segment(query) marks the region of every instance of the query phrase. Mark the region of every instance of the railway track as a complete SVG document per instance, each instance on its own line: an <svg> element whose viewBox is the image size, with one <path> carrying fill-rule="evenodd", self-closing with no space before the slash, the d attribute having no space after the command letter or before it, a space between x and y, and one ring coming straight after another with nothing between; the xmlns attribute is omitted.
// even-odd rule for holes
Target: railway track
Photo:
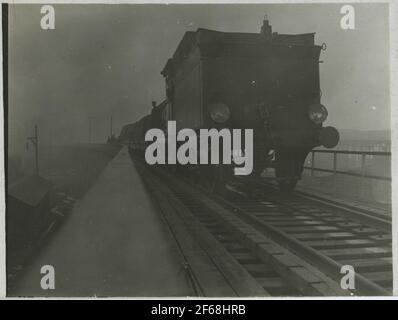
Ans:
<svg viewBox="0 0 398 320"><path fill-rule="evenodd" d="M390 295L392 291L392 272L391 233L385 225L374 224L370 217L365 222L331 204L320 204L310 199L301 199L297 197L284 197L274 190L256 198L250 197L250 190L243 184L234 185L224 196L204 192L163 169L147 166L139 157L132 157L148 189L157 202L165 220L175 238L181 253L182 264L197 295L210 296L312 296L367 295ZM339 284L343 275L340 271L342 265L349 265L355 268L355 289L343 290Z"/></svg>
<svg viewBox="0 0 398 320"><path fill-rule="evenodd" d="M333 203L327 203L296 194L285 196L276 191L267 190L261 199L250 199L250 193L242 187L240 191L234 192L222 199L217 199L227 207L240 213L242 218L279 241L294 252L310 261L338 281L342 276L334 270L340 270L343 265L353 266L357 274L357 282L365 292L373 292L372 287L381 294L392 291L392 246L391 221L376 216L372 217L367 213L355 210Z"/></svg>

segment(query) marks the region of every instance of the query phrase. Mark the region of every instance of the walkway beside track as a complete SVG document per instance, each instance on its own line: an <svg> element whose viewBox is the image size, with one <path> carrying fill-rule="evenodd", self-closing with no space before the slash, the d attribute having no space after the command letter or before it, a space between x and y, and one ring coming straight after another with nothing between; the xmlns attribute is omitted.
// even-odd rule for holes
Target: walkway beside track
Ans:
<svg viewBox="0 0 398 320"><path fill-rule="evenodd" d="M181 259L176 244L160 214L147 193L125 146L116 157L110 162L84 197L78 202L73 210L50 239L37 258L23 272L15 287L8 294L12 296L183 296L194 295L182 266ZM55 270L55 290L43 290L40 285L41 277L40 270L43 265L52 265Z"/></svg>

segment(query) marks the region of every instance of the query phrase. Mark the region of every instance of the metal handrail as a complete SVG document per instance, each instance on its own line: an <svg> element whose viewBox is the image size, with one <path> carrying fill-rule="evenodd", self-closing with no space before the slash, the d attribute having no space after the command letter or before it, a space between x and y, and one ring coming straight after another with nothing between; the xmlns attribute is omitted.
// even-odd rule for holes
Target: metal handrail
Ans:
<svg viewBox="0 0 398 320"><path fill-rule="evenodd" d="M311 166L304 166L304 170L305 169L311 170L311 176L314 176L314 171L325 172L333 173L334 175L341 174L360 177L364 178L368 178L382 180L391 181L391 177L380 176L374 175L370 175L366 174L365 170L366 156L391 156L391 152L364 151L335 150L323 150L315 149L311 151ZM346 171L337 170L337 154L361 155L361 173L350 172ZM333 169L329 169L319 168L315 167L315 153L324 153L333 154Z"/></svg>
<svg viewBox="0 0 398 320"><path fill-rule="evenodd" d="M391 156L391 152L387 152L371 151L360 151L340 150L325 150L315 149L310 152L315 153L330 153L343 154L362 155L367 155L386 156Z"/></svg>

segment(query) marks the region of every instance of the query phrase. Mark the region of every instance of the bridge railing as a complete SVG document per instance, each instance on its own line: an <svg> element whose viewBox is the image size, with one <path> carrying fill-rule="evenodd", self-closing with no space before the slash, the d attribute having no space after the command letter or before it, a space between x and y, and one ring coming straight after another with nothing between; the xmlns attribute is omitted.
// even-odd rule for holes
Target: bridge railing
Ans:
<svg viewBox="0 0 398 320"><path fill-rule="evenodd" d="M391 181L391 177L367 174L366 171L366 161L368 157L379 156L387 157L391 157L391 152L367 151L361 151L339 150L327 150L313 149L310 154L311 160L310 166L304 166L304 169L310 170L312 177L315 171L322 172L331 173L334 175L340 174L347 175L364 178L369 178L373 179ZM359 173L351 171L338 170L338 155L354 155L359 156L361 160L360 171ZM323 168L316 167L316 153L323 154L333 154L333 166L331 169Z"/></svg>

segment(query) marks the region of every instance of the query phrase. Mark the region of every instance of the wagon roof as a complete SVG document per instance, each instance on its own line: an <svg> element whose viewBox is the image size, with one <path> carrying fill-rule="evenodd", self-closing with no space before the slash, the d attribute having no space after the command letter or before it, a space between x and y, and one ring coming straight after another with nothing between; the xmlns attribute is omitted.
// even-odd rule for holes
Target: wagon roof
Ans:
<svg viewBox="0 0 398 320"><path fill-rule="evenodd" d="M228 32L224 32L201 28L199 28L195 31L190 31L186 32L177 47L172 57L167 62L161 73L163 75L168 74L170 69L188 56L191 51L196 47L204 44L219 43L241 45L258 45L266 43L267 41L263 34L259 33ZM271 43L277 45L314 45L314 37L315 33L293 34L279 34L275 32L273 34Z"/></svg>
<svg viewBox="0 0 398 320"><path fill-rule="evenodd" d="M124 137L128 134L133 130L135 125L136 125L136 122L132 123L131 123L123 126L121 130L120 137Z"/></svg>

